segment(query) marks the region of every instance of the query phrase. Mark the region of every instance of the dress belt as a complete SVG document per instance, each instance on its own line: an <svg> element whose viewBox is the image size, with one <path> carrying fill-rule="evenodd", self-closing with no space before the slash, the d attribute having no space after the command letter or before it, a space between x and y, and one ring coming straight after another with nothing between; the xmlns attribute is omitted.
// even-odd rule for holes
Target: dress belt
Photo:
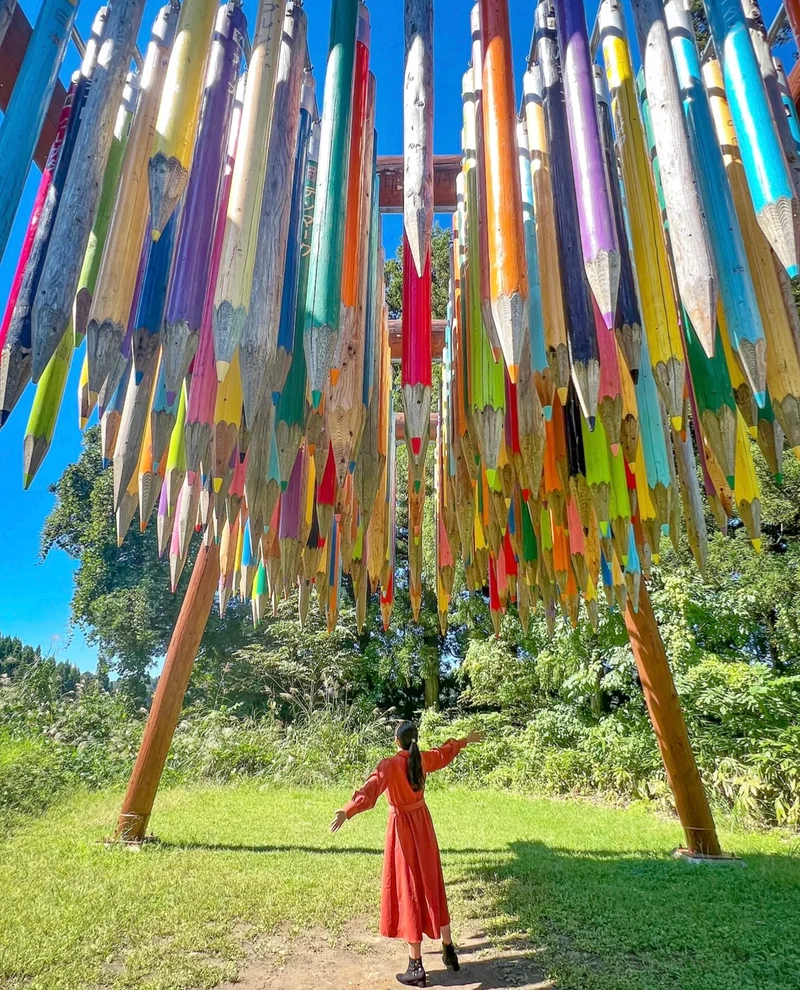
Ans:
<svg viewBox="0 0 800 990"><path fill-rule="evenodd" d="M425 806L425 801L423 796L416 801L408 804L400 805L390 805L395 812L406 813L415 811Z"/></svg>

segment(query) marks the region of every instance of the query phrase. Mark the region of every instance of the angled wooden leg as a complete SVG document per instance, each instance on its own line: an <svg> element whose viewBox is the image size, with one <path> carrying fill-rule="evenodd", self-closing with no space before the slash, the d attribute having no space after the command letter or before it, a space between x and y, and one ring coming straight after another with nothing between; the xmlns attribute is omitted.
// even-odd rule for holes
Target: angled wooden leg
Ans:
<svg viewBox="0 0 800 990"><path fill-rule="evenodd" d="M658 742L679 817L685 833L688 851L698 855L721 856L721 851L714 821L696 763L661 636L644 582L642 582L638 612L634 612L629 597L624 617L650 717Z"/></svg>
<svg viewBox="0 0 800 990"><path fill-rule="evenodd" d="M159 680L137 758L124 799L117 826L116 837L128 842L141 841L144 837L173 735L178 721L193 665L208 620L219 578L219 547L212 539L209 545L203 545L198 552L187 591L171 638L163 671Z"/></svg>

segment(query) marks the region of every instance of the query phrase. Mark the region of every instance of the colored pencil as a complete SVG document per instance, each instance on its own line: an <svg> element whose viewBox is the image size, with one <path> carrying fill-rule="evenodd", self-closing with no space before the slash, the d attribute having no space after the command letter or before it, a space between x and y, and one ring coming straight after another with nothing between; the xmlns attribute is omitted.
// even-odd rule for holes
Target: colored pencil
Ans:
<svg viewBox="0 0 800 990"><path fill-rule="evenodd" d="M743 165L758 222L776 254L791 277L798 273L798 202L773 118L741 4L732 0L703 0L709 26L720 62L732 120L740 144Z"/></svg>
<svg viewBox="0 0 800 990"><path fill-rule="evenodd" d="M292 198L293 170L298 135L301 93L306 56L307 19L303 8L291 3L285 17L279 57L273 106L273 125L271 129L260 215L258 225L251 291L242 337L240 354L245 417L253 423L266 402L272 403L272 393L280 393L289 367L283 364L280 377L276 377L275 359L281 311L281 302Z"/></svg>
<svg viewBox="0 0 800 990"><path fill-rule="evenodd" d="M192 157L193 164L186 186L175 245L162 332L162 365L168 404L172 405L197 349L215 240L214 229L242 50L241 43L247 25L241 7L227 3L219 8L212 38L202 92L202 107ZM205 20L199 20L194 33L188 23L182 33L180 23L170 66L181 57L185 37L195 37L196 46L204 38ZM153 219L153 235L164 229ZM199 0L190 0L182 12ZM187 86L192 66L187 71Z"/></svg>
<svg viewBox="0 0 800 990"><path fill-rule="evenodd" d="M177 9L169 4L160 8L154 22L145 56L136 113L132 122L117 197L115 201L88 319L87 330L90 374L96 392L116 363L126 329L135 287L136 276L148 223L148 200L147 167L156 119L178 18ZM142 370L138 346L133 347L136 368Z"/></svg>
<svg viewBox="0 0 800 990"><path fill-rule="evenodd" d="M357 0L333 0L328 59L324 89L325 95L321 125L316 210L313 230L304 345L312 404L315 409L319 406L338 342L339 334L345 217L345 198L343 194L347 186L352 89L356 39Z"/></svg>
<svg viewBox="0 0 800 990"><path fill-rule="evenodd" d="M69 371L74 349L71 335L65 334L49 363L37 386L25 433L23 451L23 488L28 490L51 445Z"/></svg>
<svg viewBox="0 0 800 990"><path fill-rule="evenodd" d="M49 107L73 24L78 4L72 0L46 0L42 4L0 127L0 253L0 259L4 254L42 126Z"/></svg>
<svg viewBox="0 0 800 990"><path fill-rule="evenodd" d="M485 0L480 4L483 53L482 82L484 157L486 176L488 239L488 255L482 263L489 265L492 314L503 355L512 383L516 383L524 344L528 335L528 281L518 164L516 156L516 120L508 0Z"/></svg>
<svg viewBox="0 0 800 990"><path fill-rule="evenodd" d="M128 74L114 128L112 143L103 179L97 213L86 250L73 306L73 321L75 346L79 345L85 337L89 314L98 274L122 171L131 125L139 95L140 79L138 72Z"/></svg>
<svg viewBox="0 0 800 990"><path fill-rule="evenodd" d="M592 429L596 418L600 368L595 327L587 279L574 276L570 269L571 262L581 250L578 211L574 185L563 86L561 78L554 18L549 7L549 0L545 0L537 6L534 39L534 49L542 70L544 105L555 210L560 272L568 338L572 377L584 415Z"/></svg>
<svg viewBox="0 0 800 990"><path fill-rule="evenodd" d="M561 287L561 280L548 149L543 101L543 83L541 66L535 62L525 74L523 82L525 108L533 187L533 200L540 270L539 275L541 288L542 310L547 356L554 387L563 406L566 400L570 378L569 357ZM545 405L545 416L549 408Z"/></svg>
<svg viewBox="0 0 800 990"><path fill-rule="evenodd" d="M604 155L599 132L591 55L582 0L554 0L574 181L577 198L583 257L588 281L607 330L614 328L620 268L619 249Z"/></svg>
<svg viewBox="0 0 800 990"><path fill-rule="evenodd" d="M679 294L707 354L713 354L717 288L713 258L682 114L680 92L661 0L633 0L632 4L637 36L642 57L642 69L649 105L670 232L670 240Z"/></svg>
<svg viewBox="0 0 800 990"><path fill-rule="evenodd" d="M433 218L433 119L434 99L433 76L433 0L404 0L405 56L403 110L404 186L404 228L418 276L422 278L430 243Z"/></svg>
<svg viewBox="0 0 800 990"><path fill-rule="evenodd" d="M671 42L691 149L697 166L700 193L715 259L720 301L724 309L731 340L759 405L763 405L766 382L766 342L743 240L720 148L714 139L715 131L707 94L703 83L699 57L694 37L691 13L681 7L682 0L668 0L665 6L666 23L671 35ZM713 348L705 352L713 357Z"/></svg>
<svg viewBox="0 0 800 990"><path fill-rule="evenodd" d="M266 162L273 117L275 83L287 0L260 0L250 59L228 210L220 271L215 290L213 324L218 380L223 383L239 345L250 301L257 234L265 183Z"/></svg>
<svg viewBox="0 0 800 990"><path fill-rule="evenodd" d="M32 378L36 382L56 348L72 317L72 306L83 259L99 203L102 181L113 137L113 129L144 7L143 0L124 0L111 10L106 34L98 56L98 68L86 104L55 222L32 313Z"/></svg>

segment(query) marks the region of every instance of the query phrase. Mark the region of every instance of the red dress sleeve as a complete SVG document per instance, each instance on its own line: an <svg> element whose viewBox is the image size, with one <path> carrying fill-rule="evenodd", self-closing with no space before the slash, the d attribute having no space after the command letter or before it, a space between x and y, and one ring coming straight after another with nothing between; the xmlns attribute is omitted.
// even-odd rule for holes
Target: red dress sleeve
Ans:
<svg viewBox="0 0 800 990"><path fill-rule="evenodd" d="M449 740L440 747L430 750L421 752L423 769L424 773L434 772L443 768L453 761L460 751L466 747L467 743L466 739L459 740Z"/></svg>
<svg viewBox="0 0 800 990"><path fill-rule="evenodd" d="M348 820L357 814L372 809L375 805L379 797L388 786L388 778L385 765L386 761L382 761L372 773L362 788L355 791L351 799L344 808Z"/></svg>

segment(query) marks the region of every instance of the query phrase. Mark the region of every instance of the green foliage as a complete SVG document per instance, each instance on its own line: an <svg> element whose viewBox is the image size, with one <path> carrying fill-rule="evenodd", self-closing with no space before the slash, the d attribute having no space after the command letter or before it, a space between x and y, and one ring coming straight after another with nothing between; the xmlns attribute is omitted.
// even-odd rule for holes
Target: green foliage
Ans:
<svg viewBox="0 0 800 990"><path fill-rule="evenodd" d="M449 291L450 265L450 231L440 226L437 219L432 229L431 248L432 308L432 319L445 319L447 314ZM401 240L397 247L394 258L387 259L385 266L386 297L390 318L394 319L401 318L402 312L403 288L403 245Z"/></svg>

